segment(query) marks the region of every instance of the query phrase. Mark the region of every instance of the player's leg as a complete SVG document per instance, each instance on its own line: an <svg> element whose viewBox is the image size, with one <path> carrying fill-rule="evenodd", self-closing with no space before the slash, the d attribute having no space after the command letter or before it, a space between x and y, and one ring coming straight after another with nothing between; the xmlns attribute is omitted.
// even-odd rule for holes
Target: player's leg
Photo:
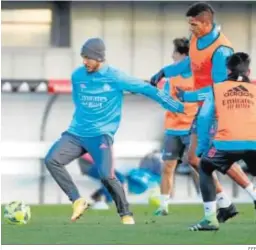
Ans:
<svg viewBox="0 0 256 250"><path fill-rule="evenodd" d="M97 206L93 206L95 207L93 208L100 207L103 206L107 207L108 206L107 204L112 202L113 201L112 197L107 189L103 186L102 189L102 195L104 199L105 203L106 202L104 206L103 203L102 204L101 202L101 206L100 205L100 204L97 204ZM123 188L125 189L125 176L119 172L120 171L115 170L115 176L119 181L121 183ZM99 176L100 181L101 179L100 173ZM97 170L98 173L100 172Z"/></svg>
<svg viewBox="0 0 256 250"><path fill-rule="evenodd" d="M216 190L217 196L218 214L218 218L220 222L224 222L230 218L234 217L238 212L237 212L236 208L226 194L223 189L222 186L219 181L215 172L213 172L213 179L215 183ZM196 156L197 142L197 127L195 122L192 126L191 135L190 145L188 154L188 158L189 162L194 169L198 172L198 166L200 165L197 165L200 160L201 159ZM212 137L214 133L214 128L212 128L210 132L209 130L209 135L204 135L208 137L209 137L209 145L205 145L205 151L207 152L210 146Z"/></svg>
<svg viewBox="0 0 256 250"><path fill-rule="evenodd" d="M112 144L113 143L112 138L107 135L103 135L97 137L85 138L83 142L84 147L86 148L93 158L101 179L101 181L112 197L116 205L118 214L119 214L124 224L133 224L135 223L133 219L132 214L129 209L129 205L122 185L118 179L116 178L113 165Z"/></svg>
<svg viewBox="0 0 256 250"><path fill-rule="evenodd" d="M165 198L169 199L171 195L172 197L173 195L174 177L175 171L177 164L177 160L165 160L163 166L162 176L161 181L160 190L161 188L161 195L167 197Z"/></svg>
<svg viewBox="0 0 256 250"><path fill-rule="evenodd" d="M193 123L191 128L190 143L187 156L188 157L188 161L191 166L198 172L198 167L200 163L200 158L196 156L197 142L197 128L196 121L197 123L196 117Z"/></svg>
<svg viewBox="0 0 256 250"><path fill-rule="evenodd" d="M190 165L198 172L199 170L200 158L196 156L197 140L197 134L193 133L191 135L189 150L188 153L188 160ZM223 189L221 185L218 180L217 175L214 173L213 172L214 178L213 176L215 183L217 195L219 193L223 193ZM225 195L225 199L227 198Z"/></svg>
<svg viewBox="0 0 256 250"><path fill-rule="evenodd" d="M188 158L188 154L190 147L190 139L191 135L184 135L186 136L181 136L181 140L183 145L184 145L184 149L182 157L182 162L185 164L189 164ZM198 172L194 167L192 167L192 171L191 176L193 180L197 194L199 195L200 193L199 177Z"/></svg>
<svg viewBox="0 0 256 250"><path fill-rule="evenodd" d="M111 203L113 200L110 194L106 188L102 185L102 187L94 193L91 197L94 201L94 202L91 206L92 210L93 209L105 210L109 208L108 203ZM101 181L101 177L100 173L97 168L97 167L92 158L92 163L89 167L85 169L84 174L88 175L87 176L99 181ZM120 171L115 170L115 174L116 178L120 181L123 186L124 186L125 180L125 176L119 172Z"/></svg>
<svg viewBox="0 0 256 250"><path fill-rule="evenodd" d="M256 161L255 163L256 155L256 150L251 150L253 151L247 151L245 156L244 159L244 160L247 165L248 171L254 178L256 175ZM247 192L251 197L254 201L254 207L256 211L256 186L253 185L253 183L250 183L245 189Z"/></svg>
<svg viewBox="0 0 256 250"><path fill-rule="evenodd" d="M242 188L247 192L252 199L255 205L255 210L256 208L256 189L253 184L249 179L248 177L241 169L239 170L233 166L227 171L227 175L234 181ZM255 163L256 157L256 151L246 151L240 153L241 157L239 158L242 158L246 164L248 169L248 172L254 176L256 176L256 161ZM232 155L236 155L238 153L236 152L231 152Z"/></svg>
<svg viewBox="0 0 256 250"><path fill-rule="evenodd" d="M94 202L93 203L90 207L91 209L96 210L108 210L109 208L108 203L112 202L112 198L111 196L104 186L102 184L102 187L95 192L91 197L92 198Z"/></svg>
<svg viewBox="0 0 256 250"><path fill-rule="evenodd" d="M100 187L100 188L93 192L91 196L91 200L92 199L94 203L100 202L102 199L102 198L104 191L104 187Z"/></svg>
<svg viewBox="0 0 256 250"><path fill-rule="evenodd" d="M206 161L204 157L201 159L199 173L200 187L202 195L204 207L204 218L196 224L190 227L189 230L194 231L218 230L219 228L219 223L218 223L216 211L217 211L216 194L216 189L215 184L212 173L215 169L211 162L207 160Z"/></svg>
<svg viewBox="0 0 256 250"><path fill-rule="evenodd" d="M173 191L173 187L175 171L179 157L180 157L180 151L183 150L184 145L183 147L180 137L181 136L165 135L164 140L163 152L163 156L162 158L164 162L164 166L163 167L160 187L161 191L160 200L160 207L155 211L155 215L161 216L162 215L167 215L168 213L168 204L170 196Z"/></svg>
<svg viewBox="0 0 256 250"><path fill-rule="evenodd" d="M91 198L93 202L90 206L91 209L102 210L106 210L110 208L103 198L107 195L108 198L110 196L104 186L100 183L102 186L98 189L92 193ZM94 162L90 156L91 159L89 163L86 158L86 160L85 161L84 157L80 157L78 161L82 174L94 179L100 182L101 180L97 169L95 166ZM86 155L89 156L89 154Z"/></svg>
<svg viewBox="0 0 256 250"><path fill-rule="evenodd" d="M231 167L229 167L226 173L229 177L239 185L250 195L254 202L256 199L256 194L255 189L252 183L242 169L238 161L244 157L247 161L250 165L252 165L251 163L256 159L254 154L254 158L250 158L250 154L245 156L244 155L243 151L239 152L240 151L229 152L231 158L234 159L235 163L233 163ZM219 221L220 222L224 222L228 219L229 219L231 215L235 216L238 212L236 210L235 206L231 204L229 207L229 210L227 214L227 209L222 209L221 207L218 211L218 215L217 217ZM221 199L220 202L222 202Z"/></svg>
<svg viewBox="0 0 256 250"><path fill-rule="evenodd" d="M80 217L88 205L86 201L80 196L79 192L70 175L66 169L65 166L75 159L81 156L85 151L80 144L79 139L72 135L68 133L64 133L60 139L53 145L47 154L45 158L45 163L48 170L57 183L60 187L65 193L73 204L73 208L74 210L71 219L75 220Z"/></svg>
<svg viewBox="0 0 256 250"><path fill-rule="evenodd" d="M244 159L245 162L247 166L248 171L251 175L255 177L256 175L256 150L249 150L251 151L247 151L245 156Z"/></svg>
<svg viewBox="0 0 256 250"><path fill-rule="evenodd" d="M214 148L211 148L206 156L204 154L200 162L199 175L200 183L200 187L202 195L204 206L204 212L205 216L200 222L188 228L192 231L198 231L219 230L219 223L217 219L217 211L216 190L215 183L213 173L216 169L224 173L226 172L235 161L235 159L231 158L227 153L218 151Z"/></svg>
<svg viewBox="0 0 256 250"><path fill-rule="evenodd" d="M108 204L112 202L113 200L110 194L106 188L102 185L101 192L99 192L99 193L103 199L96 201L95 202L91 207L92 209L101 210L105 210L109 208ZM115 177L119 180L123 187L124 189L125 187L125 176L121 173L119 171L115 170ZM97 179L100 180L101 180L98 169L96 167L98 166L93 166L94 169L97 173Z"/></svg>

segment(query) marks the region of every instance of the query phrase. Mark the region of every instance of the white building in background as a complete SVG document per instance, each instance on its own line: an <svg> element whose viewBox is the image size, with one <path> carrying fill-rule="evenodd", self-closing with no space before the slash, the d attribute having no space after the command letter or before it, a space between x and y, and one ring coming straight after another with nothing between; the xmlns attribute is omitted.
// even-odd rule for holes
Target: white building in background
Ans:
<svg viewBox="0 0 256 250"><path fill-rule="evenodd" d="M81 63L79 54L81 46L88 37L100 36L106 41L108 62L127 72L142 78L147 78L165 64L171 62L172 41L176 36L188 36L188 28L186 23L185 13L189 5L188 3L176 2L71 2L67 9L68 20L61 19L63 23L57 28L58 18L62 10L56 12L56 7L52 7L52 4L41 2L40 7L42 9L34 10L35 7L28 5L26 10L16 9L15 13L11 14L14 11L13 9L2 9L2 59L5 63L2 64L2 78L58 78L59 80L68 78L73 68ZM245 51L251 54L252 58L256 58L256 2L226 2L212 3L216 11L216 20L219 23L227 37L230 39L236 51ZM52 47L51 44L58 46L62 42L57 40L68 40L67 47L63 46L61 48ZM252 62L252 74L256 77L256 63L255 60ZM28 9L33 7L32 15ZM63 26L68 26L68 29L63 29ZM12 46L7 50L6 46ZM66 39L65 35L70 36ZM61 33L59 37L57 33Z"/></svg>

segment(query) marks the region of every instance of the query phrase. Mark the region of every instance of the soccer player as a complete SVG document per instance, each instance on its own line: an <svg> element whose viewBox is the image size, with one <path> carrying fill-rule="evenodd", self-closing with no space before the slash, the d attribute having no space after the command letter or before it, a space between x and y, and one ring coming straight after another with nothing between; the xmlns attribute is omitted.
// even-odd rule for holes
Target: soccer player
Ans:
<svg viewBox="0 0 256 250"><path fill-rule="evenodd" d="M160 207L156 210L155 215L168 215L168 203L170 195L173 191L173 184L175 171L178 161L182 156L185 151L187 152L189 147L190 139L190 132L191 126L197 112L198 108L198 103L184 103L185 109L185 114L179 114L167 111L165 117L165 133L163 149L163 155L164 167L162 173L161 186ZM171 96L175 99L178 99L176 95L176 88L178 87L184 90L192 91L194 87L194 84L191 70L188 66L187 70L178 76L169 78L164 85L164 90ZM189 48L189 40L185 38L177 38L173 40L174 48L173 55L172 55L174 62L178 62L184 60L188 56Z"/></svg>
<svg viewBox="0 0 256 250"><path fill-rule="evenodd" d="M252 175L256 176L256 107L256 86L250 83L248 76L250 71L249 70L250 59L248 54L240 52L232 55L228 60L227 64L229 72L228 79L213 86L213 92L207 98L201 110L198 118L200 122L203 131L207 131L212 121L212 117L217 117L217 131L214 137L213 143L208 153L203 154L200 164L200 186L204 203L204 207L205 217L197 224L189 229L193 231L219 230L219 224L216 215L216 193L212 173L215 170L228 175L250 195L254 203L256 210L256 191L246 175L242 172L236 170L232 164L237 161L242 160L247 164L248 170Z"/></svg>
<svg viewBox="0 0 256 250"><path fill-rule="evenodd" d="M118 213L123 224L133 224L135 223L126 198L125 193L120 183L114 175L112 150L113 138L119 126L121 115L122 102L124 91L128 91L144 95L159 103L165 108L171 111L178 112L183 112L184 108L183 104L174 100L163 92L138 79L128 76L116 69L111 67L105 63L105 46L103 41L98 38L92 38L85 42L81 50L84 65L75 69L71 76L72 84L72 93L75 109L72 121L68 129L62 135L60 139L56 141L49 151L45 159L45 163L47 168L57 183L65 193L73 204L73 213L71 217L71 221L76 221L83 213L88 206L87 201L81 197L77 188L66 169L65 166L85 153L88 152L92 157L101 177L101 181L111 195L116 205Z"/></svg>
<svg viewBox="0 0 256 250"><path fill-rule="evenodd" d="M179 63L166 66L151 78L151 83L158 82L160 78L176 76L186 70L186 68L191 67L192 72L194 79L194 87L195 91L184 91L181 89L177 89L177 95L182 101L189 102L198 102L201 107L203 101L211 89L214 83L221 82L227 78L227 74L226 59L234 52L230 43L220 30L220 29L214 22L214 9L207 3L203 2L199 2L192 5L188 10L186 14L192 35L191 34L190 42L189 57L187 57ZM217 195L218 211L218 219L220 222L224 222L230 218L234 217L238 212L225 193L216 176L214 177ZM188 154L188 158L190 165L198 170L200 159L196 156L197 140L198 138L205 137L208 142L204 150L207 150L211 135L210 131L203 133L196 128L197 124L197 117L192 125L190 146ZM239 166L235 163L237 171L241 170Z"/></svg>

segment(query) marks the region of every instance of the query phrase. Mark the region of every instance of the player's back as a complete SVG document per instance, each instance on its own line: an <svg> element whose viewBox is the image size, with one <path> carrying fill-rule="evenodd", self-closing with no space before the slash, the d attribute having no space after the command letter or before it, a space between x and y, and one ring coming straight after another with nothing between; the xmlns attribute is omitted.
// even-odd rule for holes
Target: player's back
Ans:
<svg viewBox="0 0 256 250"><path fill-rule="evenodd" d="M225 150L226 149L233 149L242 150L251 149L253 146L256 150L256 85L249 83L245 82L229 81L225 81L225 82L214 85L214 92L216 112L218 124L217 132L214 141L215 139L216 148Z"/></svg>
<svg viewBox="0 0 256 250"><path fill-rule="evenodd" d="M68 130L69 132L79 136L87 137L96 136L102 134L108 134L113 135L118 128L121 117L121 110L122 106L123 92L118 89L117 80L118 71L108 65L104 65L100 70L96 72L88 73L84 66L77 68L72 75L72 86L73 90L72 93L75 106L75 110L72 121Z"/></svg>

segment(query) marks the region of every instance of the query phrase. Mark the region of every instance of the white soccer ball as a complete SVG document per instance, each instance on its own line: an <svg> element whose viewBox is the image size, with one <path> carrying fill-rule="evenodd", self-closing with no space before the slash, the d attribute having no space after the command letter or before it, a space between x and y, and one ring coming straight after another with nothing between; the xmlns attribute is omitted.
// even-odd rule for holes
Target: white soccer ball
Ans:
<svg viewBox="0 0 256 250"><path fill-rule="evenodd" d="M6 205L4 209L4 219L7 223L12 224L20 225L25 224L27 224L31 218L31 213L30 206L21 201L13 201Z"/></svg>

